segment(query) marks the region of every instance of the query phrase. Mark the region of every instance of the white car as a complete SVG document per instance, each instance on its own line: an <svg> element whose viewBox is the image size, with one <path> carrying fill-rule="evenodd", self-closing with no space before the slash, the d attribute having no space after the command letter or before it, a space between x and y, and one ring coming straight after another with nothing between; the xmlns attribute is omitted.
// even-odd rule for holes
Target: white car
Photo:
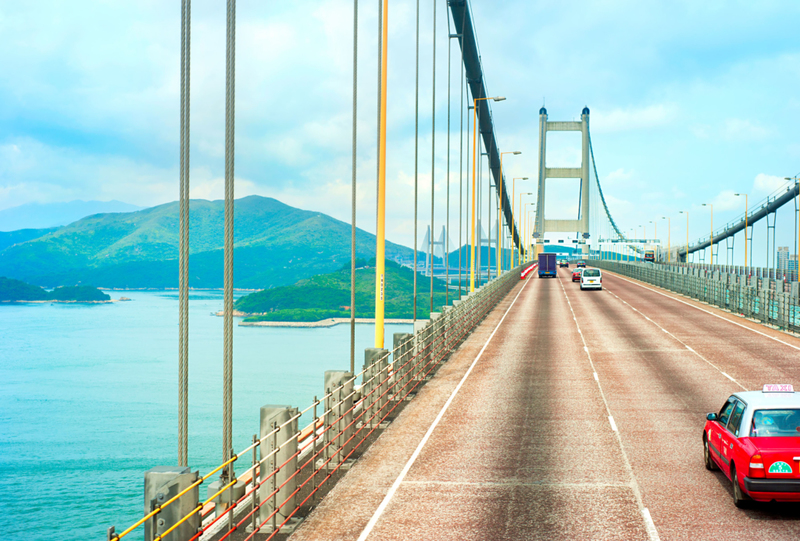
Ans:
<svg viewBox="0 0 800 541"><path fill-rule="evenodd" d="M602 273L600 269L596 268L587 268L582 271L580 282L580 290L589 289L598 289L602 290Z"/></svg>

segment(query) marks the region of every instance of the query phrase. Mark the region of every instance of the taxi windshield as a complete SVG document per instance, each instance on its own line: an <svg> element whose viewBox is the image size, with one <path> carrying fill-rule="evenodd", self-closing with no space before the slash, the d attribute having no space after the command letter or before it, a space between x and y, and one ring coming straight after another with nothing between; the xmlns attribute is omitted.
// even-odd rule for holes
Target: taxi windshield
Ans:
<svg viewBox="0 0 800 541"><path fill-rule="evenodd" d="M796 437L800 437L800 409L774 409L770 410L758 410L754 412L750 437L787 437L791 436Z"/></svg>

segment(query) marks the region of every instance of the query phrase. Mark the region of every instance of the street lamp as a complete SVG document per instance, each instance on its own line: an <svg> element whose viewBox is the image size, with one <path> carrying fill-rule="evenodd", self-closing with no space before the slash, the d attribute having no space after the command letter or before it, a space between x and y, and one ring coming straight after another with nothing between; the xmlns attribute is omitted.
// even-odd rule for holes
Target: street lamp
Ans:
<svg viewBox="0 0 800 541"><path fill-rule="evenodd" d="M711 214L710 215L710 247L709 245L710 253L710 259L712 267L714 263L713 256L713 204L708 204L702 204L702 206L709 206Z"/></svg>
<svg viewBox="0 0 800 541"><path fill-rule="evenodd" d="M477 101L490 99L494 101L503 101L507 98L500 96L494 97L475 98L473 108L474 117L473 122L473 166L472 193L471 230L472 234L471 239L470 281L470 292L474 292L475 288L475 252L476 218L476 177L477 129L476 125L477 121Z"/></svg>
<svg viewBox="0 0 800 541"><path fill-rule="evenodd" d="M679 211L679 213L684 214L686 214L686 244L685 263L688 264L689 260L688 255L689 255L688 251L689 247L689 211Z"/></svg>
<svg viewBox="0 0 800 541"><path fill-rule="evenodd" d="M671 218L669 217L663 217L660 219L667 219L668 221L668 240L667 259L667 263L671 262Z"/></svg>
<svg viewBox="0 0 800 541"><path fill-rule="evenodd" d="M744 193L735 193L734 196L744 196L746 204L745 215L745 228L744 232L745 248L745 276L747 276L748 262L748 230L747 232L748 224L748 194Z"/></svg>
<svg viewBox="0 0 800 541"><path fill-rule="evenodd" d="M497 267L497 275L500 276L502 272L502 244L503 235L501 234L502 226L503 181L503 155L506 154L520 155L521 151L500 152L500 177L498 191L499 206L498 217L498 244ZM513 189L512 191L512 207L513 205ZM513 214L513 208L512 210L512 216Z"/></svg>
<svg viewBox="0 0 800 541"><path fill-rule="evenodd" d="M524 180L528 180L528 177L514 177L512 180L512 204L514 204L513 196L515 193L515 182L517 179ZM512 223L514 219L518 219L521 227L523 215L518 217L514 209L512 209ZM518 231L518 249L521 254L521 233L522 232ZM520 200L520 213L522 212L521 205L521 197ZM520 265L519 256L518 258L517 264Z"/></svg>
<svg viewBox="0 0 800 541"><path fill-rule="evenodd" d="M522 235L521 231L518 231L519 241L517 246L518 250L517 264L518 266L521 264L522 248L522 240L521 235ZM519 202L520 218L519 216L520 225L522 225L523 221L522 207L522 203L521 199L523 195L533 195L532 192L519 193ZM526 181L527 177L520 177L522 179Z"/></svg>

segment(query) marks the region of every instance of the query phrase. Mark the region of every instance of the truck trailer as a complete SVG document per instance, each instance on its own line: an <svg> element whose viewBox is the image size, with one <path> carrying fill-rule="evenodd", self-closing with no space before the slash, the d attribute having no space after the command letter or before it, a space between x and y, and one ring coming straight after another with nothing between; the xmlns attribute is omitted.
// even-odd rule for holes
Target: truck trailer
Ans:
<svg viewBox="0 0 800 541"><path fill-rule="evenodd" d="M540 253L538 257L538 274L539 278L546 277L557 277L557 270L556 253Z"/></svg>

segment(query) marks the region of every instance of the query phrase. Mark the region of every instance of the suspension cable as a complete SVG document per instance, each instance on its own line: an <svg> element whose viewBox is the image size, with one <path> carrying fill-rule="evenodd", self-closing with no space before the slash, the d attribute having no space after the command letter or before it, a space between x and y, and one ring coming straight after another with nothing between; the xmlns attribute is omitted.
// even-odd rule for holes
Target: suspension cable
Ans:
<svg viewBox="0 0 800 541"><path fill-rule="evenodd" d="M353 88L352 93L353 97L352 124L352 161L351 166L352 170L351 191L351 256L350 311L350 373L354 373L355 359L355 280L356 258L356 207L357 173L356 169L357 157L357 53L358 31L358 0L354 0L353 47Z"/></svg>
<svg viewBox="0 0 800 541"><path fill-rule="evenodd" d="M434 276L434 217L435 153L435 112L436 106L435 102L436 90L436 9L436 1L433 1L433 17L432 40L433 44L432 75L432 126L431 157L431 228L429 238L430 282L430 305L429 314L433 312Z"/></svg>
<svg viewBox="0 0 800 541"><path fill-rule="evenodd" d="M418 182L418 160L419 148L418 144L419 122L419 15L420 11L419 0L417 0L416 7L416 43L415 110L415 143L414 166L414 267L413 290L413 321L416 322L417 318L417 303L418 281L417 277L418 255Z"/></svg>

